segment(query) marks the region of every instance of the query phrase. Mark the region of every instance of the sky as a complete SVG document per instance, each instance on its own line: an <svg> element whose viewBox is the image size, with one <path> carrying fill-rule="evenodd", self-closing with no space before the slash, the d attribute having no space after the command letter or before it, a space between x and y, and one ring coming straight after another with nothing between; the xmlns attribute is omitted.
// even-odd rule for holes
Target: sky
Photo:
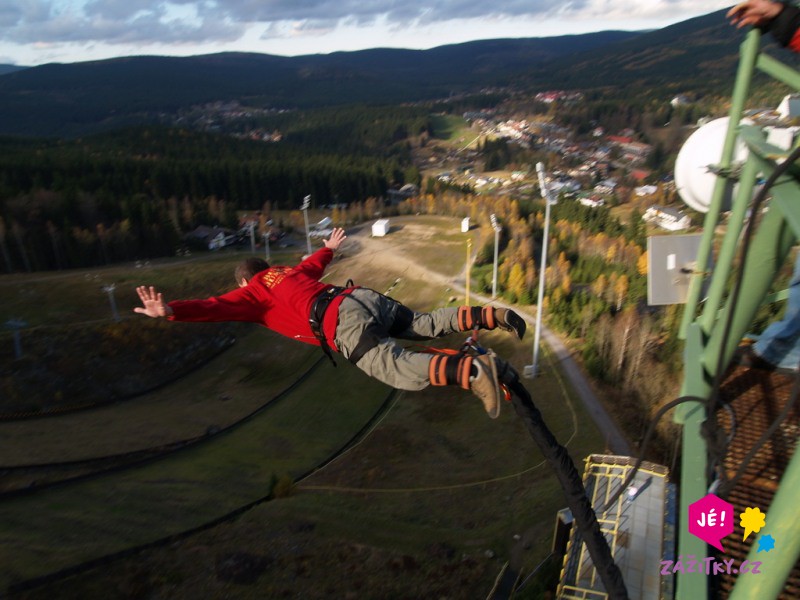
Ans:
<svg viewBox="0 0 800 600"><path fill-rule="evenodd" d="M168 55L185 56L230 51L254 52L290 56L383 47L424 49L442 45L483 39L537 37L585 33L612 29L633 31L658 28L733 5L733 1L695 0L238 0L0 0L0 64L31 66L54 62L69 63L136 55Z"/></svg>

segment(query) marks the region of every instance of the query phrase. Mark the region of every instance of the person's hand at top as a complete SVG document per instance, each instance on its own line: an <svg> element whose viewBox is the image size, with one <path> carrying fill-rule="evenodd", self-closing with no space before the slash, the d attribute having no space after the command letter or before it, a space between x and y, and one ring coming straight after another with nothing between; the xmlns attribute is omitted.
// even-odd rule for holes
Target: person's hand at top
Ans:
<svg viewBox="0 0 800 600"><path fill-rule="evenodd" d="M747 0L731 8L726 15L732 24L740 28L751 25L757 27L765 25L776 18L785 7L782 3L769 0Z"/></svg>
<svg viewBox="0 0 800 600"><path fill-rule="evenodd" d="M136 290L142 302L143 306L134 308L134 312L145 315L152 318L166 317L172 315L172 309L164 302L162 294L153 287L139 286Z"/></svg>
<svg viewBox="0 0 800 600"><path fill-rule="evenodd" d="M324 246L332 250L336 251L347 236L345 234L344 229L340 228L334 228L329 239L324 240Z"/></svg>

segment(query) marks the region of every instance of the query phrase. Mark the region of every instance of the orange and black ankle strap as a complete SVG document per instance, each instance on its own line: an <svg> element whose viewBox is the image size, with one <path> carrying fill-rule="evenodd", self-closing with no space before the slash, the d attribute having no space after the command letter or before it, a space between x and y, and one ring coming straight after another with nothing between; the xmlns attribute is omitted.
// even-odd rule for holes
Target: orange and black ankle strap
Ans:
<svg viewBox="0 0 800 600"><path fill-rule="evenodd" d="M462 306L458 308L457 318L460 331L467 331L475 328L490 329L496 329L497 323L495 316L495 308L491 306L479 307Z"/></svg>
<svg viewBox="0 0 800 600"><path fill-rule="evenodd" d="M449 355L451 354L434 354L429 364L429 378L432 386L458 385L464 389L470 389L470 377L472 366L473 357L469 355L463 354Z"/></svg>

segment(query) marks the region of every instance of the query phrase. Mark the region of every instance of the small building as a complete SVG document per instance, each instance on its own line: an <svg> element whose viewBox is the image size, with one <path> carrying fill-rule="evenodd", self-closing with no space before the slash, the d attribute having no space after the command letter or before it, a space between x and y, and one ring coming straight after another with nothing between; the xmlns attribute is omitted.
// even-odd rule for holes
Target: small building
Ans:
<svg viewBox="0 0 800 600"><path fill-rule="evenodd" d="M216 226L212 227L210 226L200 225L186 235L184 239L187 243L201 246L205 246L210 250L215 250L226 246L235 243L237 237L231 229Z"/></svg>
<svg viewBox="0 0 800 600"><path fill-rule="evenodd" d="M310 228L308 235L312 238L328 238L331 234L333 230L330 226L333 220L329 217L325 217Z"/></svg>
<svg viewBox="0 0 800 600"><path fill-rule="evenodd" d="M326 216L317 223L314 225L314 229L320 230L321 229L327 229L332 224L332 220L331 218Z"/></svg>
<svg viewBox="0 0 800 600"><path fill-rule="evenodd" d="M390 227L388 219L381 219L372 224L372 236L377 237L384 237L389 231Z"/></svg>
<svg viewBox="0 0 800 600"><path fill-rule="evenodd" d="M800 131L800 127L795 126L789 127L782 127L768 126L763 128L767 135L766 142L788 152L793 148L798 137L798 132Z"/></svg>
<svg viewBox="0 0 800 600"><path fill-rule="evenodd" d="M548 182L549 189L553 194L578 192L581 188L580 183L574 179L562 177Z"/></svg>
<svg viewBox="0 0 800 600"><path fill-rule="evenodd" d="M652 175L652 171L645 169L640 168L636 169L631 169L629 173L631 178L638 182L642 182L648 178Z"/></svg>
<svg viewBox="0 0 800 600"><path fill-rule="evenodd" d="M615 191L618 184L614 179L608 178L603 180L594 186L594 191L599 194L613 194Z"/></svg>
<svg viewBox="0 0 800 600"><path fill-rule="evenodd" d="M776 110L783 119L788 119L800 116L800 94L788 94L783 98Z"/></svg>
<svg viewBox="0 0 800 600"><path fill-rule="evenodd" d="M647 209L642 217L643 221L653 223L664 229L671 231L676 231L688 229L691 225L691 220L689 216L677 209L653 205Z"/></svg>
<svg viewBox="0 0 800 600"><path fill-rule="evenodd" d="M640 197L647 196L655 194L658 190L657 186L653 185L644 185L635 188L635 196Z"/></svg>
<svg viewBox="0 0 800 600"><path fill-rule="evenodd" d="M389 189L387 192L389 204L396 205L407 199L417 196L419 193L419 189L415 184L404 184L400 189Z"/></svg>
<svg viewBox="0 0 800 600"><path fill-rule="evenodd" d="M691 101L689 97L683 94L679 94L671 98L670 105L674 108L691 104Z"/></svg>
<svg viewBox="0 0 800 600"><path fill-rule="evenodd" d="M596 195L589 195L587 196L583 196L579 198L579 202L584 206L592 208L596 208L604 206L605 202L604 198Z"/></svg>

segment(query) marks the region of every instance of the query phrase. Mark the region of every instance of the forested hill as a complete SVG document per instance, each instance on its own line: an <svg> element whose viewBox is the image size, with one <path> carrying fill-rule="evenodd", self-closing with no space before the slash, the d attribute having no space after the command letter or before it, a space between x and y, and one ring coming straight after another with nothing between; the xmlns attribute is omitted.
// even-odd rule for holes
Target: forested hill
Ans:
<svg viewBox="0 0 800 600"><path fill-rule="evenodd" d="M612 88L632 90L658 89L682 92L689 91L702 93L724 91L726 96L733 82L739 58L739 48L745 33L730 26L722 10L599 48L591 52L565 58L556 59L547 65L547 80L553 87ZM779 52L781 60L796 62L796 57L777 47L770 37L766 37L764 41L771 53Z"/></svg>
<svg viewBox="0 0 800 600"><path fill-rule="evenodd" d="M292 57L242 53L227 53L190 57L141 56L71 64L49 64L0 76L0 134L29 135L79 135L98 128L130 124L187 107L217 101L237 100L254 107L303 108L365 102L391 104L445 96L490 86L504 85L535 64L627 39L636 34L628 32L607 32L585 35L538 39L480 41L425 50L381 49Z"/></svg>
<svg viewBox="0 0 800 600"><path fill-rule="evenodd" d="M0 76L0 134L48 136L75 136L98 130L140 123L175 114L178 110L215 101L236 100L247 106L263 108L304 108L356 103L390 104L444 97L498 87L529 91L561 87L582 89L665 84L666 88L703 92L711 86L727 89L732 80L742 33L726 24L723 10L660 30L645 32L607 32L561 37L478 41L423 50L380 49L294 57L239 53L230 53L182 58L146 56L69 64L52 64L20 70Z"/></svg>
<svg viewBox="0 0 800 600"><path fill-rule="evenodd" d="M10 73L24 69L26 67L21 67L13 65L4 64L0 64L0 76L5 74Z"/></svg>

